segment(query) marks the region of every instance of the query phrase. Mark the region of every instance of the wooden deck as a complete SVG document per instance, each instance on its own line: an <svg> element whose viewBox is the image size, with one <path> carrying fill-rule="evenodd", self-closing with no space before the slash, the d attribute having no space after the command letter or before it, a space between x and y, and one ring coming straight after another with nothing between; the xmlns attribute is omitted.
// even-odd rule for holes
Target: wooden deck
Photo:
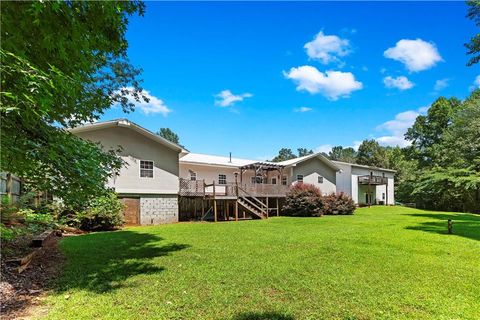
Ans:
<svg viewBox="0 0 480 320"><path fill-rule="evenodd" d="M224 184L220 184L213 182L208 184L203 180L196 180L194 181L180 178L180 196L193 197L198 197L222 199L236 199L244 193L248 194L248 196L259 197L268 197L272 198L279 197L285 197L288 190L288 186L277 184L257 184L228 182Z"/></svg>
<svg viewBox="0 0 480 320"><path fill-rule="evenodd" d="M364 185L387 185L388 183L388 179L387 177L372 175L364 175L362 176L358 176L358 183Z"/></svg>

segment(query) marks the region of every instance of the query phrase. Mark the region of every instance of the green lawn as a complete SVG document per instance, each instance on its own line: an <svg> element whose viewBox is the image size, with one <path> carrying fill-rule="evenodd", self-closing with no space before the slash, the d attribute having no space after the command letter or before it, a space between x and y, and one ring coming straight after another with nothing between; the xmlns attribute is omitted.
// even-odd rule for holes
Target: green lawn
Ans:
<svg viewBox="0 0 480 320"><path fill-rule="evenodd" d="M480 216L466 214L431 212L399 207L373 207L358 209L353 216L327 216L320 218L272 218L267 220L220 223L182 223L162 226L129 228L123 231L91 234L63 239L61 246L68 259L68 264L57 288L46 301L52 306L47 318L54 319L347 319L480 319ZM449 217L455 221L454 235L446 235L446 221Z"/></svg>

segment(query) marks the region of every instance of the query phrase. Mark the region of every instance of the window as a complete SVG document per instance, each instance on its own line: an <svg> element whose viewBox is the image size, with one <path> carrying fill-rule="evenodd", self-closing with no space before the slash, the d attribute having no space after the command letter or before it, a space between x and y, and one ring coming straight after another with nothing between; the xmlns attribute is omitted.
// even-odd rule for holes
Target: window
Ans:
<svg viewBox="0 0 480 320"><path fill-rule="evenodd" d="M318 176L318 183L321 184L323 183L323 176Z"/></svg>
<svg viewBox="0 0 480 320"><path fill-rule="evenodd" d="M282 176L282 182L281 180L282 185L287 185L287 176L285 175Z"/></svg>
<svg viewBox="0 0 480 320"><path fill-rule="evenodd" d="M297 175L297 182L302 183L303 183L303 175Z"/></svg>
<svg viewBox="0 0 480 320"><path fill-rule="evenodd" d="M382 193L382 200L385 200L385 193Z"/></svg>
<svg viewBox="0 0 480 320"><path fill-rule="evenodd" d="M277 183L277 178L276 177L272 177L271 182L272 185L276 185Z"/></svg>
<svg viewBox="0 0 480 320"><path fill-rule="evenodd" d="M152 161L144 160L140 160L140 177L145 178L153 178L153 172L154 162Z"/></svg>
<svg viewBox="0 0 480 320"><path fill-rule="evenodd" d="M226 185L227 183L226 179L226 175L224 174L219 174L218 179L218 184L222 185Z"/></svg>
<svg viewBox="0 0 480 320"><path fill-rule="evenodd" d="M251 177L251 183L254 184L262 184L264 179L263 178L261 174L257 174L256 176Z"/></svg>
<svg viewBox="0 0 480 320"><path fill-rule="evenodd" d="M190 180L192 181L196 181L197 179L197 173L193 171L190 171Z"/></svg>

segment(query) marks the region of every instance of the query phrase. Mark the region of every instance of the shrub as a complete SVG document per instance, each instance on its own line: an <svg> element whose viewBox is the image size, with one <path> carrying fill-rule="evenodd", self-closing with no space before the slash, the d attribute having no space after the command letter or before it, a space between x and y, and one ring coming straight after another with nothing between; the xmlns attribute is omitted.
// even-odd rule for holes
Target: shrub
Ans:
<svg viewBox="0 0 480 320"><path fill-rule="evenodd" d="M322 213L326 215L344 215L353 214L355 208L355 204L353 200L347 195L343 193L335 194L333 193L322 197L323 206L322 209Z"/></svg>
<svg viewBox="0 0 480 320"><path fill-rule="evenodd" d="M107 230L111 230L115 229L123 224L123 217L122 213L124 206L118 199L116 193L109 193L108 195L99 197L91 201L86 209L76 214L76 219L78 222L78 227L83 230L92 231Z"/></svg>
<svg viewBox="0 0 480 320"><path fill-rule="evenodd" d="M286 215L293 216L301 216L305 217L310 216L322 216L322 196L320 190L316 187L314 185L302 183L298 183L292 186L286 196L285 204L283 208Z"/></svg>

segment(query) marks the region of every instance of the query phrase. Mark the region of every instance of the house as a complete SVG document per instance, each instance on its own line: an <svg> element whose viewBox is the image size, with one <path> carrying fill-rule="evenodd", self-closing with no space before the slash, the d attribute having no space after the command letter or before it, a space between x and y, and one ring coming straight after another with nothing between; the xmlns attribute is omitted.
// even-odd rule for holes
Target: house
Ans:
<svg viewBox="0 0 480 320"><path fill-rule="evenodd" d="M355 203L361 205L380 204L391 205L395 205L394 190L394 178L395 170L374 167L337 161L333 161L341 170L337 172L337 192L342 192L351 196Z"/></svg>
<svg viewBox="0 0 480 320"><path fill-rule="evenodd" d="M108 186L114 188L125 205L125 221L129 224L153 224L178 222L179 154L184 150L179 146L155 134L128 120L122 119L83 125L72 129L72 133L84 139L99 143L107 150L121 148L120 155L125 163L118 176L109 180Z"/></svg>
<svg viewBox="0 0 480 320"><path fill-rule="evenodd" d="M303 182L313 184L326 194L336 192L336 172L340 170L335 164L319 153L277 163L266 161L260 161L227 157L216 156L194 153L181 154L180 161L180 198L206 199L206 203L193 203L194 208L190 205L185 205L185 213L182 217L187 219L198 218L195 208L202 206L202 217L205 216L205 206L213 209L213 220L239 219L239 209L241 218L254 217L262 218L267 217L271 214L279 214L281 206L290 185ZM184 210L180 206L180 215ZM187 215L193 212L193 216Z"/></svg>
<svg viewBox="0 0 480 320"><path fill-rule="evenodd" d="M307 183L315 185L325 194L343 192L351 196L357 204L394 204L393 183L393 170L369 167L330 160L320 153L313 154L277 163L232 157L231 153L227 156L221 156L193 153L155 134L128 120L121 119L84 125L70 130L74 135L99 143L106 149L116 149L121 146L120 156L125 163L118 176L113 178L108 182L108 186L114 188L125 205L125 219L128 224L154 224L175 222L181 220L234 220L256 218L265 218L271 215L279 215L284 200L290 186L296 183Z"/></svg>

